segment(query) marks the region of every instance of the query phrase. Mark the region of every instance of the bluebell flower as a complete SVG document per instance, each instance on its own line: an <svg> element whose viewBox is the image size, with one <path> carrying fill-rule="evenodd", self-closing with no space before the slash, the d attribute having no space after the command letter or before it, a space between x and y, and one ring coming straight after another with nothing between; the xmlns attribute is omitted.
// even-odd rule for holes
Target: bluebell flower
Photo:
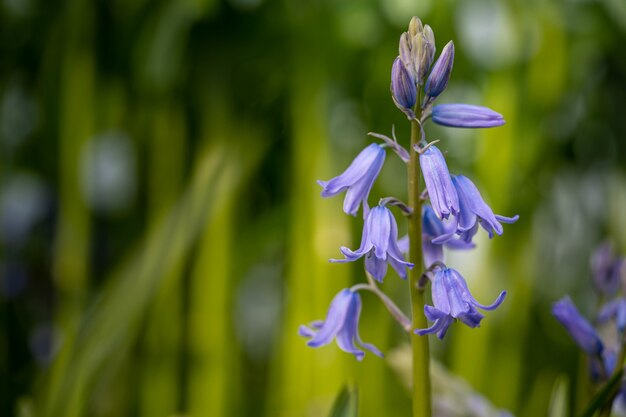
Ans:
<svg viewBox="0 0 626 417"><path fill-rule="evenodd" d="M391 90L393 100L397 107L405 113L410 120L416 117L412 109L416 105L417 96L417 89L413 75L405 66L398 56L393 63L391 75Z"/></svg>
<svg viewBox="0 0 626 417"><path fill-rule="evenodd" d="M365 343L361 340L358 330L358 323L362 306L360 295L356 292L349 289L344 289L336 295L332 301L327 314L326 320L313 322L310 327L301 325L299 329L299 334L310 339L306 344L311 347L320 347L331 343L335 338L339 348L348 353L354 354L357 360L361 361L365 355L365 352L359 348L366 349L378 356L383 357L381 351L371 344Z"/></svg>
<svg viewBox="0 0 626 417"><path fill-rule="evenodd" d="M458 215L458 232L465 233L464 240L470 240L477 231L477 225L479 224L488 232L490 239L495 234L501 235L504 229L500 223L515 223L519 218L519 216L509 217L494 214L490 207L486 204L477 188L466 176L459 175L453 177L452 181L457 192L459 202L460 212Z"/></svg>
<svg viewBox="0 0 626 417"><path fill-rule="evenodd" d="M472 328L478 327L484 315L476 309L494 310L502 303L506 295L506 291L502 291L496 300L490 305L480 304L472 295L463 276L457 271L451 268L440 268L436 272L432 282L432 296L433 306L425 305L425 314L428 319L434 322L432 326L426 329L416 329L415 333L420 335L435 334L442 340L450 325L457 319Z"/></svg>
<svg viewBox="0 0 626 417"><path fill-rule="evenodd" d="M578 346L590 355L599 356L603 350L603 343L595 330L589 321L582 317L569 297L567 296L553 304L552 313L557 319L566 329Z"/></svg>
<svg viewBox="0 0 626 417"><path fill-rule="evenodd" d="M598 313L597 318L597 323L604 323L611 319L615 321L616 327L619 333L623 333L626 328L626 298L620 297L616 299L609 302L602 306Z"/></svg>
<svg viewBox="0 0 626 417"><path fill-rule="evenodd" d="M495 127L503 125L505 121L502 115L486 107L463 104L443 104L434 106L432 113L432 121L442 126L465 128L486 128Z"/></svg>
<svg viewBox="0 0 626 417"><path fill-rule="evenodd" d="M432 207L439 218L446 219L451 215L456 215L459 211L459 201L456 189L453 185L451 177L446 164L445 159L440 150L435 145L430 145L427 149L420 154L419 159L421 168Z"/></svg>
<svg viewBox="0 0 626 417"><path fill-rule="evenodd" d="M340 175L328 181L318 181L318 184L324 188L321 193L322 197L332 197L347 189L343 207L344 212L355 216L361 203L363 203L364 212L368 210L367 200L373 184L382 168L385 158L385 152L384 148L377 144L373 143L360 152L347 169Z"/></svg>
<svg viewBox="0 0 626 417"><path fill-rule="evenodd" d="M611 295L615 293L619 287L622 280L622 276L626 267L626 263L624 259L615 255L613 247L610 243L606 242L599 247L592 255L591 262L591 267L593 274L593 279L594 287L601 293L607 295Z"/></svg>
<svg viewBox="0 0 626 417"><path fill-rule="evenodd" d="M451 75L454 61L454 45L451 40L444 48L440 56L434 65L425 85L425 92L427 96L427 100L430 100L439 96L446 88Z"/></svg>
<svg viewBox="0 0 626 417"><path fill-rule="evenodd" d="M412 268L413 264L409 262L405 262L402 254L398 246L398 233L396 220L390 210L382 204L371 209L367 216L363 229L361 244L357 250L353 251L346 247L341 247L341 251L345 257L343 260L331 259L330 262L351 262L365 256L365 266L368 273L378 281L381 283L387 271L387 262L391 265L401 278L405 279L407 274L406 268Z"/></svg>

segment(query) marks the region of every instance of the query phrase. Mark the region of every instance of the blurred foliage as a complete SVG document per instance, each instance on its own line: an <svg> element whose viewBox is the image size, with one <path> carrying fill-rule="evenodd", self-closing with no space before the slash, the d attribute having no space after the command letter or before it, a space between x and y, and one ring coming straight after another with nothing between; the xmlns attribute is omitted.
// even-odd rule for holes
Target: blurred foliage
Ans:
<svg viewBox="0 0 626 417"><path fill-rule="evenodd" d="M360 364L333 346L310 350L296 332L298 324L323 317L332 295L363 275L358 265L328 265L340 246L357 243L361 221L342 214L340 199L322 200L315 180L334 177L368 141L368 130L389 134L393 123L402 142L408 142L408 125L389 97L389 74L399 35L414 14L433 26L440 47L451 38L458 47L451 85L441 100L486 105L504 114L508 125L494 130L464 131L428 127L432 139L441 139L452 171L472 174L497 213L521 215L521 220L492 242L481 241L475 253L450 256L450 264L463 269L479 300L491 300L503 287L510 293L507 302L476 331L455 325L443 342L432 340L434 356L496 406L519 416L545 415L548 409L581 412L593 394L584 383L585 366L573 344L549 313L550 302L569 292L580 306L592 307L589 260L592 248L607 237L626 253L626 125L623 108L626 98L626 2L619 0L443 0L284 0L79 1L1 0L0 13L0 327L0 416L326 416L342 385L357 384L360 416L407 415L411 401L388 361L369 356ZM375 298L365 295L361 334L389 353L406 339ZM405 182L400 162L390 157L371 196L404 195ZM407 308L406 284L390 274L384 288Z"/></svg>

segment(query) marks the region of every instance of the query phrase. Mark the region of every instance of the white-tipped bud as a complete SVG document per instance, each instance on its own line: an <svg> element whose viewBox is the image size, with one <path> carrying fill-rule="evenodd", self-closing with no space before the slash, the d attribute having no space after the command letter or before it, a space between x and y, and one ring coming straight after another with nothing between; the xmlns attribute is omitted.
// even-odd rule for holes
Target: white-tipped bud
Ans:
<svg viewBox="0 0 626 417"><path fill-rule="evenodd" d="M423 30L423 25L421 21L418 17L414 16L413 16L409 24L409 34L413 37L417 34L422 32Z"/></svg>

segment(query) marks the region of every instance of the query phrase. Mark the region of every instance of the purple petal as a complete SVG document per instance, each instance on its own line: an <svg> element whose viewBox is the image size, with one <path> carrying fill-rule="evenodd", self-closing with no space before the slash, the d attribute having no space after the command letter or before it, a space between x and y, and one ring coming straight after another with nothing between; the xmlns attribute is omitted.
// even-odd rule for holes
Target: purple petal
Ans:
<svg viewBox="0 0 626 417"><path fill-rule="evenodd" d="M356 215L360 203L366 201L372 186L384 163L385 157L385 150L380 145L373 143L360 152L347 169L340 175L328 181L317 181L323 188L321 195L324 197L330 197L336 195L344 190L348 189L344 202L344 210L347 214Z"/></svg>
<svg viewBox="0 0 626 417"><path fill-rule="evenodd" d="M433 209L439 218L447 219L450 214L455 214L459 212L459 202L457 192L453 184L444 158L440 150L436 146L432 145L419 156L420 163L430 201Z"/></svg>
<svg viewBox="0 0 626 417"><path fill-rule="evenodd" d="M368 230L368 236L370 241L374 248L376 257L380 259L386 260L392 227L391 224L393 217L389 209L383 206L377 206L371 210L366 222L366 226ZM395 224L395 219L393 221Z"/></svg>
<svg viewBox="0 0 626 417"><path fill-rule="evenodd" d="M387 270L387 261L377 258L373 252L370 252L365 259L365 267L368 273L375 279L380 282L383 282L383 279L386 274Z"/></svg>
<svg viewBox="0 0 626 417"><path fill-rule="evenodd" d="M432 111L432 118L434 122L443 126L465 128L486 128L495 127L503 125L506 122L500 114L486 107L463 104L443 104L435 106Z"/></svg>
<svg viewBox="0 0 626 417"><path fill-rule="evenodd" d="M311 347L319 347L330 343L339 331L345 322L349 307L353 297L353 293L348 289L344 289L334 297L329 308L326 319L319 332L306 344Z"/></svg>

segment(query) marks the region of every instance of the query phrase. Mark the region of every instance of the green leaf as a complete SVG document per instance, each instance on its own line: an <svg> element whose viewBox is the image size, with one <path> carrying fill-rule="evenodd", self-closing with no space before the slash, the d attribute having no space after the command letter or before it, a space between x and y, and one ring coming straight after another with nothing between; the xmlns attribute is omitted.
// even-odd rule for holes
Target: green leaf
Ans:
<svg viewBox="0 0 626 417"><path fill-rule="evenodd" d="M624 372L621 368L618 372L614 373L610 379L594 397L589 406L581 416L582 417L593 417L595 413L601 409L607 402L613 400L616 392L619 388Z"/></svg>
<svg viewBox="0 0 626 417"><path fill-rule="evenodd" d="M341 391L336 398L329 417L358 417L358 392L356 386L345 386Z"/></svg>
<svg viewBox="0 0 626 417"><path fill-rule="evenodd" d="M561 375L556 380L552 391L549 408L548 417L567 417L569 414L568 400L569 382L566 376Z"/></svg>

